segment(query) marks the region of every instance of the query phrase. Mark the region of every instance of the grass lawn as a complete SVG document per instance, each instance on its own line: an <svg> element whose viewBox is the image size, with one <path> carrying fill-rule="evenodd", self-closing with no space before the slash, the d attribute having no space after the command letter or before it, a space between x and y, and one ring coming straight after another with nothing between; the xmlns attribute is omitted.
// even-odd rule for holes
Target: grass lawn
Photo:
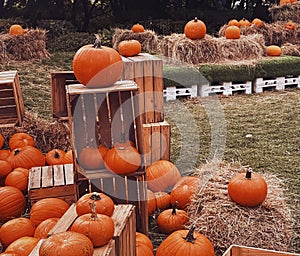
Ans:
<svg viewBox="0 0 300 256"><path fill-rule="evenodd" d="M284 91L272 92L265 92L261 94L241 95L236 95L228 97L214 97L191 99L165 103L165 118L172 125L171 148L171 160L178 166L182 173L188 174L196 167L216 157L226 161L237 161L244 165L250 166L254 170L262 173L267 172L275 174L286 183L286 193L292 206L294 215L296 220L295 227L298 237L291 246L291 251L300 251L300 115L300 89L288 89ZM57 53L52 55L51 59L32 63L6 63L1 65L1 70L17 70L19 74L23 95L26 110L35 113L47 120L51 120L51 99L50 72L56 70L71 70L72 53Z"/></svg>

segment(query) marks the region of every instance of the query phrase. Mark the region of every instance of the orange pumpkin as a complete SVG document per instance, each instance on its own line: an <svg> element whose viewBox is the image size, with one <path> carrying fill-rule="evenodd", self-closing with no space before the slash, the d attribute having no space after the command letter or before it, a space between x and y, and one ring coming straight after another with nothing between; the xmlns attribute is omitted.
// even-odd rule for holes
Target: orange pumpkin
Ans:
<svg viewBox="0 0 300 256"><path fill-rule="evenodd" d="M12 171L12 167L11 165L8 161L4 160L0 160L0 179L1 177L5 177Z"/></svg>
<svg viewBox="0 0 300 256"><path fill-rule="evenodd" d="M148 247L142 244L138 243L136 245L136 256L154 256L153 251Z"/></svg>
<svg viewBox="0 0 300 256"><path fill-rule="evenodd" d="M24 30L22 26L18 24L14 24L10 26L9 31L9 35L22 35L24 34Z"/></svg>
<svg viewBox="0 0 300 256"><path fill-rule="evenodd" d="M5 251L11 252L15 252L22 256L28 256L37 244L39 241L39 239L34 237L26 236L24 236L20 238L11 243L6 249Z"/></svg>
<svg viewBox="0 0 300 256"><path fill-rule="evenodd" d="M27 218L23 217L18 217L20 218L15 218L8 221L3 224L0 229L0 239L1 243L4 247L8 247L11 243L20 238L24 236L33 236L35 229L35 228L32 222Z"/></svg>
<svg viewBox="0 0 300 256"><path fill-rule="evenodd" d="M12 150L26 146L34 146L35 142L33 137L27 133L22 132L18 132L18 133L13 134L11 138L9 140L9 148Z"/></svg>
<svg viewBox="0 0 300 256"><path fill-rule="evenodd" d="M88 87L105 87L110 86L120 79L123 71L123 61L120 55L117 51L110 47L105 46L101 46L100 38L97 36L96 40L93 46L92 44L82 46L75 54L73 60L73 68L74 74L77 80L82 84Z"/></svg>
<svg viewBox="0 0 300 256"><path fill-rule="evenodd" d="M160 192L156 192L154 193L156 200L156 204L157 208L163 210L169 208L171 206L170 195L171 194L167 194L169 193L162 191L158 191Z"/></svg>
<svg viewBox="0 0 300 256"><path fill-rule="evenodd" d="M226 27L225 31L225 35L226 39L239 39L240 37L240 28L237 26L229 26L227 27Z"/></svg>
<svg viewBox="0 0 300 256"><path fill-rule="evenodd" d="M81 215L89 213L91 213L90 204L91 203L95 202L96 208L96 212L100 214L103 214L108 216L112 216L113 214L115 205L111 198L103 193L99 192L92 192L84 195L80 197L76 203L76 209L77 215L81 216Z"/></svg>
<svg viewBox="0 0 300 256"><path fill-rule="evenodd" d="M130 141L125 141L127 142L119 142L115 143L113 148L109 149L104 158L104 164L107 169L112 172L116 174L124 175L135 172L136 171L140 168L142 161L141 157L139 153L135 147L133 147Z"/></svg>
<svg viewBox="0 0 300 256"><path fill-rule="evenodd" d="M284 5L291 4L291 0L280 0L279 4L280 6Z"/></svg>
<svg viewBox="0 0 300 256"><path fill-rule="evenodd" d="M135 24L131 27L131 31L135 33L140 33L145 31L144 26L138 23L136 24Z"/></svg>
<svg viewBox="0 0 300 256"><path fill-rule="evenodd" d="M0 187L0 221L6 221L12 218L20 217L23 212L25 211L26 207L26 200L22 192L18 189L14 187L10 186L3 186L5 187Z"/></svg>
<svg viewBox="0 0 300 256"><path fill-rule="evenodd" d="M264 25L264 22L260 19L258 18L254 18L251 23L254 25L255 25L260 28Z"/></svg>
<svg viewBox="0 0 300 256"><path fill-rule="evenodd" d="M150 165L146 169L147 182L148 186L153 192L164 191L169 187L173 187L176 183L181 177L181 175L179 171L175 165L171 162L167 160L159 160Z"/></svg>
<svg viewBox="0 0 300 256"><path fill-rule="evenodd" d="M150 191L152 190L147 189L147 200L148 210L148 214L151 214L155 212L157 208L156 198L154 192Z"/></svg>
<svg viewBox="0 0 300 256"><path fill-rule="evenodd" d="M94 252L93 244L89 238L83 234L71 231L67 231L51 235L50 237L43 241L40 247L39 252L39 256L55 256L59 255L68 256L92 256Z"/></svg>
<svg viewBox="0 0 300 256"><path fill-rule="evenodd" d="M103 169L104 167L104 158L108 150L109 149L103 146L99 146L98 148L95 148L87 146L81 150L79 154L78 161L81 167L85 169Z"/></svg>
<svg viewBox="0 0 300 256"><path fill-rule="evenodd" d="M36 228L34 232L34 237L42 239L43 238L47 238L48 236L48 234L51 230L57 223L59 219L54 217L53 218L49 218L42 221Z"/></svg>
<svg viewBox="0 0 300 256"><path fill-rule="evenodd" d="M276 45L271 45L266 47L266 51L268 56L280 56L282 54L282 50L281 47L280 47Z"/></svg>
<svg viewBox="0 0 300 256"><path fill-rule="evenodd" d="M63 163L63 161L62 161L65 154L65 152L63 150L59 149L51 149L45 156L45 160L47 165L58 165Z"/></svg>
<svg viewBox="0 0 300 256"><path fill-rule="evenodd" d="M239 21L240 27L250 27L251 23L250 21L244 18L240 20Z"/></svg>
<svg viewBox="0 0 300 256"><path fill-rule="evenodd" d="M141 43L137 40L132 39L130 40L125 40L120 42L118 46L119 55L120 53L122 56L129 57L137 55L140 53L141 53L142 48Z"/></svg>
<svg viewBox="0 0 300 256"><path fill-rule="evenodd" d="M229 26L235 26L239 27L240 25L239 21L236 19L232 19L226 24Z"/></svg>
<svg viewBox="0 0 300 256"><path fill-rule="evenodd" d="M64 200L57 198L43 198L45 199L41 199L33 204L31 209L30 212L30 220L37 226L43 221L49 218L58 218L62 217L64 213L68 210L69 206Z"/></svg>
<svg viewBox="0 0 300 256"><path fill-rule="evenodd" d="M5 140L2 134L0 132L0 149L2 149L4 145L5 141Z"/></svg>
<svg viewBox="0 0 300 256"><path fill-rule="evenodd" d="M206 26L204 22L200 20L196 19L198 18L196 16L194 19L186 23L184 27L184 32L185 36L193 40L197 39L201 39L205 37L206 33Z"/></svg>
<svg viewBox="0 0 300 256"><path fill-rule="evenodd" d="M68 150L65 154L62 160L62 163L65 164L73 164L73 152L72 150Z"/></svg>
<svg viewBox="0 0 300 256"><path fill-rule="evenodd" d="M296 24L294 22L290 21L285 24L285 28L287 28L289 30L295 30L296 26Z"/></svg>
<svg viewBox="0 0 300 256"><path fill-rule="evenodd" d="M0 256L20 256L20 254L15 252L9 251L1 253L0 252Z"/></svg>
<svg viewBox="0 0 300 256"><path fill-rule="evenodd" d="M6 149L1 149L0 152L0 160L6 160L6 159L10 153L10 150Z"/></svg>
<svg viewBox="0 0 300 256"><path fill-rule="evenodd" d="M9 186L13 186L21 190L23 193L27 191L28 187L28 183L29 171L28 169L19 167L14 169L6 176L5 181L5 185Z"/></svg>
<svg viewBox="0 0 300 256"><path fill-rule="evenodd" d="M142 244L150 248L152 252L153 249L153 245L152 242L148 236L142 233L138 232L136 232L136 244Z"/></svg>
<svg viewBox="0 0 300 256"><path fill-rule="evenodd" d="M215 256L214 249L213 245L209 239L205 236L196 231L194 227L189 230L184 229L175 231L168 236L159 246L156 252L156 256L178 256L187 255L192 256L196 255Z"/></svg>

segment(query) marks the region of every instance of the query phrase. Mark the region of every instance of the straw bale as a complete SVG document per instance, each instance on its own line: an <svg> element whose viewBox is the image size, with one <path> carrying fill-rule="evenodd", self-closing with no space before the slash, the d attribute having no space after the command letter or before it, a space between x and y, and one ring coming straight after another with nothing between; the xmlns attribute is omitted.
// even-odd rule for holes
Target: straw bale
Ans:
<svg viewBox="0 0 300 256"><path fill-rule="evenodd" d="M190 221L189 225L195 225L197 230L207 236L213 243L216 251L216 255L222 255L229 246L234 244L281 251L287 251L289 245L296 236L293 226L294 221L291 213L292 210L285 197L283 181L274 175L266 173L262 174L268 185L268 194L266 199L262 205L254 208L240 206L230 199L227 192L228 181L237 173L245 172L248 167L241 166L239 163L227 163L215 161L207 164L195 170L195 175L199 177L199 187L193 198L188 210Z"/></svg>
<svg viewBox="0 0 300 256"><path fill-rule="evenodd" d="M142 46L142 50L149 53L156 53L157 51L157 47L159 39L158 35L153 31L151 30L145 30L144 32L136 33L132 32L131 30L125 29L116 28L113 35L112 40L112 44L114 49L118 49L118 45L121 41L134 39L139 41L140 42Z"/></svg>
<svg viewBox="0 0 300 256"><path fill-rule="evenodd" d="M49 58L50 55L46 48L46 31L42 29L26 29L24 35L16 35L12 36L8 34L0 34L0 62L4 62L10 60L22 61L26 61L38 59Z"/></svg>
<svg viewBox="0 0 300 256"><path fill-rule="evenodd" d="M298 1L292 4L282 5L283 6L277 5L271 6L269 9L269 11L271 15L273 21L288 21L290 20L297 23L300 23L300 2Z"/></svg>
<svg viewBox="0 0 300 256"><path fill-rule="evenodd" d="M290 43L286 43L281 46L282 52L285 55L296 56L300 56L300 45L295 45Z"/></svg>

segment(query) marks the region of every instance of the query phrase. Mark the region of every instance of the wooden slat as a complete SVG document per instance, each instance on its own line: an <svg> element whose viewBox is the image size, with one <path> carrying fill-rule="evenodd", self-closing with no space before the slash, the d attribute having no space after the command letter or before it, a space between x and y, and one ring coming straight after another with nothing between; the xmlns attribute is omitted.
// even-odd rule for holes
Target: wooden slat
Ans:
<svg viewBox="0 0 300 256"><path fill-rule="evenodd" d="M42 167L32 167L30 170L29 175L28 190L32 189L41 188L41 179Z"/></svg>
<svg viewBox="0 0 300 256"><path fill-rule="evenodd" d="M47 239L40 239L38 243L30 253L29 256L39 256L39 251L41 244Z"/></svg>
<svg viewBox="0 0 300 256"><path fill-rule="evenodd" d="M22 126L22 124L25 112L23 99L22 96L21 87L19 77L17 71L16 74L14 78L14 95L16 102L17 107L18 119L19 126Z"/></svg>
<svg viewBox="0 0 300 256"><path fill-rule="evenodd" d="M153 69L152 60L150 59L146 59L143 63L144 83L144 87L145 115L145 122L147 123L151 123L155 121L154 116L154 100L153 73Z"/></svg>
<svg viewBox="0 0 300 256"><path fill-rule="evenodd" d="M54 165L53 168L53 177L54 181L53 185L56 186L60 186L65 185L65 180L64 169L63 165Z"/></svg>
<svg viewBox="0 0 300 256"><path fill-rule="evenodd" d="M93 256L120 256L116 254L115 243L115 242L116 241L112 240L111 239L109 243L105 245L100 247L94 248L94 251Z"/></svg>
<svg viewBox="0 0 300 256"><path fill-rule="evenodd" d="M52 166L45 166L43 167L42 168L42 188L51 187L53 187L54 183L53 185L53 175Z"/></svg>
<svg viewBox="0 0 300 256"><path fill-rule="evenodd" d="M140 145L140 153L142 154L144 161L144 165L147 166L151 164L151 124L143 124L142 128L139 135L140 139L139 141Z"/></svg>
<svg viewBox="0 0 300 256"><path fill-rule="evenodd" d="M171 140L171 128L170 124L166 121L165 121L158 123L160 124L161 136L161 159L166 160L170 160L170 150L171 144L170 146Z"/></svg>
<svg viewBox="0 0 300 256"><path fill-rule="evenodd" d="M68 185L74 184L74 168L73 164L65 164L64 166L65 180L65 184Z"/></svg>
<svg viewBox="0 0 300 256"><path fill-rule="evenodd" d="M124 63L122 76L121 77L122 80L134 80L134 65L133 61L125 57L122 57L123 63Z"/></svg>
<svg viewBox="0 0 300 256"><path fill-rule="evenodd" d="M161 128L159 123L152 123L151 126L151 163L152 163L161 159Z"/></svg>

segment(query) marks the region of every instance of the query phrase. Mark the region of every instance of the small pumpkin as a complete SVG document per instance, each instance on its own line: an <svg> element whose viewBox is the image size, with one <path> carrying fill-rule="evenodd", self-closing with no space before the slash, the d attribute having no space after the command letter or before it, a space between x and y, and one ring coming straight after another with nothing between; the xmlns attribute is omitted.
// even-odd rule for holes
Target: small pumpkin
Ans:
<svg viewBox="0 0 300 256"><path fill-rule="evenodd" d="M19 167L14 169L6 176L5 181L5 185L9 186L13 186L19 189L24 193L27 191L28 187L28 183L29 171L28 169Z"/></svg>
<svg viewBox="0 0 300 256"><path fill-rule="evenodd" d="M225 38L228 39L239 39L240 37L240 28L237 26L228 26L227 28L226 26L225 33Z"/></svg>
<svg viewBox="0 0 300 256"><path fill-rule="evenodd" d="M96 207L95 202L91 202L90 207L91 215L90 213L79 216L73 223L70 228L70 231L81 233L87 236L93 243L94 247L98 247L102 246L106 244L113 238L114 232L114 222L111 217L103 214L98 214L96 211Z"/></svg>
<svg viewBox="0 0 300 256"><path fill-rule="evenodd" d="M167 234L169 234L177 230L183 229L185 224L189 221L188 213L184 210L177 209L177 202L175 202L172 208L173 209L167 209L163 211L158 215L157 222L158 227L162 233Z"/></svg>
<svg viewBox="0 0 300 256"><path fill-rule="evenodd" d="M193 40L197 39L201 39L205 37L206 33L206 26L204 22L195 17L193 20L191 20L185 24L184 29L184 33L186 37L191 39Z"/></svg>
<svg viewBox="0 0 300 256"><path fill-rule="evenodd" d="M156 256L183 256L181 255L190 256L204 255L207 256L214 256L215 254L213 245L209 239L205 236L196 231L194 225L188 230L184 229L175 231L168 236L159 246L156 252Z"/></svg>
<svg viewBox="0 0 300 256"><path fill-rule="evenodd" d="M285 24L285 28L287 28L289 30L295 30L296 26L296 24L294 22L290 21L289 21Z"/></svg>
<svg viewBox="0 0 300 256"><path fill-rule="evenodd" d="M1 149L0 152L0 160L6 160L6 159L10 153L10 150L6 149Z"/></svg>
<svg viewBox="0 0 300 256"><path fill-rule="evenodd" d="M49 237L48 236L48 234L51 230L57 223L59 220L59 218L52 217L54 218L49 218L42 221L36 228L33 236L40 239Z"/></svg>
<svg viewBox="0 0 300 256"><path fill-rule="evenodd" d="M147 200L148 214L151 214L155 212L157 208L157 204L156 199L154 192L150 191L152 190L147 189Z"/></svg>
<svg viewBox="0 0 300 256"><path fill-rule="evenodd" d="M177 167L171 162L167 160L158 160L150 165L146 168L146 172L147 182L148 186L153 192L164 191L170 187L173 187L176 183L181 177L181 175Z"/></svg>
<svg viewBox="0 0 300 256"><path fill-rule="evenodd" d="M284 5L291 4L291 0L280 0L279 4L280 6Z"/></svg>
<svg viewBox="0 0 300 256"><path fill-rule="evenodd" d="M104 167L104 157L108 150L109 149L103 146L99 146L99 148L87 146L82 149L79 154L78 161L81 167L85 169L92 169L90 170L99 169L103 169Z"/></svg>
<svg viewBox="0 0 300 256"><path fill-rule="evenodd" d="M34 225L33 224L28 218L23 217L19 217L10 220L6 222L1 226L0 231L0 239L1 243L4 247L8 247L11 243L20 238L24 236L33 236L35 229Z"/></svg>
<svg viewBox="0 0 300 256"><path fill-rule="evenodd" d="M136 232L136 244L142 244L148 247L152 250L153 250L153 246L152 242L148 236L142 233L138 232Z"/></svg>
<svg viewBox="0 0 300 256"><path fill-rule="evenodd" d="M22 256L28 256L38 243L39 241L39 239L34 237L28 236L24 236L20 238L11 243L6 249L5 251L9 252L13 252L17 253Z"/></svg>
<svg viewBox="0 0 300 256"><path fill-rule="evenodd" d="M123 61L119 53L113 48L101 45L100 37L96 34L96 39L94 45L90 44L82 46L75 54L72 63L74 74L77 80L82 84L88 87L105 87L110 86L120 79L123 71Z"/></svg>
<svg viewBox="0 0 300 256"><path fill-rule="evenodd" d="M48 152L47 152L45 156L45 160L47 165L58 165L63 163L63 160L65 153L63 150L59 149L53 149Z"/></svg>
<svg viewBox="0 0 300 256"><path fill-rule="evenodd" d="M239 27L240 25L239 21L236 19L230 19L232 20L228 21L227 25L230 26L235 26Z"/></svg>
<svg viewBox="0 0 300 256"><path fill-rule="evenodd" d="M40 247L39 252L39 256L55 256L59 255L68 256L92 256L94 252L93 244L89 238L83 234L71 231L62 232L55 234L51 235L51 236L43 241Z"/></svg>
<svg viewBox="0 0 300 256"><path fill-rule="evenodd" d="M12 171L12 167L11 165L8 161L4 160L0 160L0 179L1 177L5 177Z"/></svg>
<svg viewBox="0 0 300 256"><path fill-rule="evenodd" d="M0 149L2 149L4 145L5 141L5 140L2 134L0 132Z"/></svg>
<svg viewBox="0 0 300 256"><path fill-rule="evenodd" d="M260 28L263 27L264 23L261 19L257 18L254 18L251 23L251 24L255 25Z"/></svg>
<svg viewBox="0 0 300 256"><path fill-rule="evenodd" d="M249 207L253 207L258 206L263 203L267 195L267 184L264 178L258 173L254 173L249 169L245 173L241 173L233 176L229 182L228 187L228 194L232 200L240 205Z"/></svg>
<svg viewBox="0 0 300 256"><path fill-rule="evenodd" d="M48 198L41 199L33 204L30 211L30 220L37 226L43 221L49 218L58 218L62 217L64 213L68 210L69 206L69 204L63 200L58 198L50 198L52 197Z"/></svg>
<svg viewBox="0 0 300 256"><path fill-rule="evenodd" d="M18 132L14 134L13 134L11 138L9 140L9 147L12 151L13 150L17 148L21 148L25 146L34 146L35 142L33 137L27 133L22 132Z"/></svg>
<svg viewBox="0 0 300 256"><path fill-rule="evenodd" d="M248 19L244 18L240 20L239 21L240 27L250 27L251 23Z"/></svg>
<svg viewBox="0 0 300 256"><path fill-rule="evenodd" d="M134 24L131 28L131 31L135 33L140 33L145 31L144 26L138 23Z"/></svg>
<svg viewBox="0 0 300 256"><path fill-rule="evenodd" d="M148 247L143 244L137 243L136 246L136 256L154 256L153 251Z"/></svg>
<svg viewBox="0 0 300 256"><path fill-rule="evenodd" d="M24 34L24 30L22 26L18 24L14 24L10 26L9 31L9 35L22 35Z"/></svg>
<svg viewBox="0 0 300 256"><path fill-rule="evenodd" d="M84 214L91 213L90 204L91 203L95 202L96 208L96 212L100 214L103 214L108 216L112 216L114 211L114 207L115 207L113 200L108 196L103 193L99 192L92 192L84 195L80 197L76 203L76 209L77 215L79 215L80 216Z"/></svg>
<svg viewBox="0 0 300 256"><path fill-rule="evenodd" d="M282 54L282 50L281 47L280 47L276 45L271 45L266 47L266 51L268 56L280 56Z"/></svg>
<svg viewBox="0 0 300 256"><path fill-rule="evenodd" d="M0 222L2 221L3 222L13 218L20 217L21 215L25 210L27 205L26 204L26 200L22 192L18 189L14 187L10 186L3 186L5 187L0 187Z"/></svg>
<svg viewBox="0 0 300 256"><path fill-rule="evenodd" d="M127 40L121 41L118 45L118 50L120 55L127 57L129 57L137 55L140 53L141 53L142 48L141 44L138 40L132 39L131 40Z"/></svg>
<svg viewBox="0 0 300 256"><path fill-rule="evenodd" d="M62 163L65 164L73 164L73 152L71 149L67 151L64 156L62 160Z"/></svg>
<svg viewBox="0 0 300 256"><path fill-rule="evenodd" d="M115 174L124 175L132 173L136 171L140 168L142 161L141 157L139 153L135 147L133 147L130 141L124 141L126 142L119 141L121 142L116 142L112 148L108 150L104 158L104 164L107 169Z"/></svg>
<svg viewBox="0 0 300 256"><path fill-rule="evenodd" d="M158 191L160 192L156 192L154 193L156 200L156 205L158 209L163 210L164 210L170 207L171 205L170 194L164 191Z"/></svg>

